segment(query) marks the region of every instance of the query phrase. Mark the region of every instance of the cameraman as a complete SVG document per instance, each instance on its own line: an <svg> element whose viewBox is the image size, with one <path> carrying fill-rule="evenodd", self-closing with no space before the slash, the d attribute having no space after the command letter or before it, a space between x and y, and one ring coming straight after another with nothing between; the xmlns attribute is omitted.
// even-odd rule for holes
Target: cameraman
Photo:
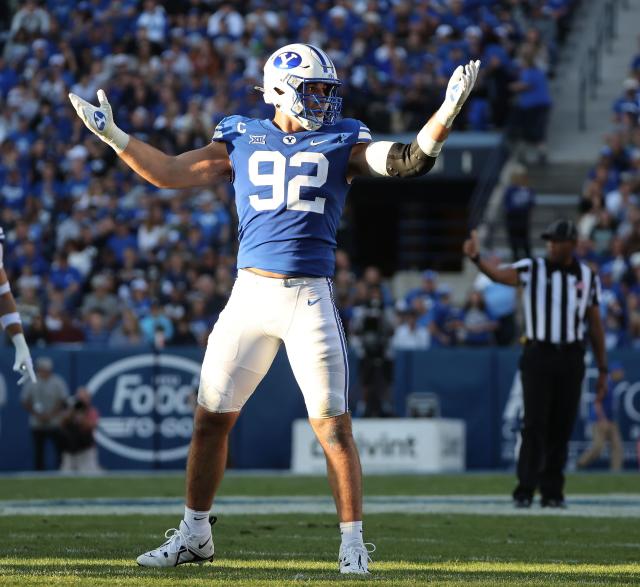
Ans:
<svg viewBox="0 0 640 587"><path fill-rule="evenodd" d="M365 291L364 296L353 309L353 316L351 322L351 345L360 359L359 366L359 376L362 393L362 403L359 402L357 413L366 417L383 417L391 415L391 405L389 395L392 372L391 350L390 345L394 330L393 311L384 307L383 293L379 285L369 285Z"/></svg>
<svg viewBox="0 0 640 587"><path fill-rule="evenodd" d="M62 421L61 428L62 444L63 448L61 470L67 472L96 472L100 470L94 436L94 431L98 424L99 416L97 409L91 403L91 395L85 387L80 387L69 401L69 407Z"/></svg>

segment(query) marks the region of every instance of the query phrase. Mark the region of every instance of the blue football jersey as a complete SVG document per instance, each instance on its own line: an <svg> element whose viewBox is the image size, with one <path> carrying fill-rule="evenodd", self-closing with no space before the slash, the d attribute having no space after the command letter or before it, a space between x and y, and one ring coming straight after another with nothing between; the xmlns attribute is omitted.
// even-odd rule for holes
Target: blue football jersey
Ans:
<svg viewBox="0 0 640 587"><path fill-rule="evenodd" d="M349 185L346 180L348 159L353 145L372 141L369 129L358 120L344 119L334 125L321 127L318 131L303 131L290 134L282 131L269 119L261 120L234 115L223 119L216 128L212 140L226 143L233 170L232 178L239 221L239 250L237 262L238 268L254 267L264 270L290 275L333 276L335 265L336 234Z"/></svg>

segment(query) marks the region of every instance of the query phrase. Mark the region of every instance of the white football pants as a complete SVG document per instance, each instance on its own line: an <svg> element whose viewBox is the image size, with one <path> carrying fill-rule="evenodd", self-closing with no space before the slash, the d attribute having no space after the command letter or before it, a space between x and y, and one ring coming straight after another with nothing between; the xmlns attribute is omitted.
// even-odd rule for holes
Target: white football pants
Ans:
<svg viewBox="0 0 640 587"><path fill-rule="evenodd" d="M348 370L346 340L334 301L331 280L327 278L300 278L278 279L260 276L244 270L240 270L229 300L210 334L201 372L198 403L210 412L235 412L241 409L269 369L283 341L293 372L303 394L309 418L327 418L347 412Z"/></svg>

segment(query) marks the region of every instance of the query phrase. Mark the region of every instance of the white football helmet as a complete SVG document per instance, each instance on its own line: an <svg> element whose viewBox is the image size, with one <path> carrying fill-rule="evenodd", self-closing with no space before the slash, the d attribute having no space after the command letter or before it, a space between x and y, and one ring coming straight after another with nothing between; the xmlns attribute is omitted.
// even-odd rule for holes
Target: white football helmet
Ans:
<svg viewBox="0 0 640 587"><path fill-rule="evenodd" d="M315 46L303 44L290 44L279 49L270 56L264 67L264 99L266 103L272 104L283 113L295 117L306 130L316 130L323 125L332 125L339 119L343 99L337 96L337 90L341 83L337 76L335 67L330 58L321 50ZM329 95L314 94L307 91L306 84L320 82L330 85Z"/></svg>

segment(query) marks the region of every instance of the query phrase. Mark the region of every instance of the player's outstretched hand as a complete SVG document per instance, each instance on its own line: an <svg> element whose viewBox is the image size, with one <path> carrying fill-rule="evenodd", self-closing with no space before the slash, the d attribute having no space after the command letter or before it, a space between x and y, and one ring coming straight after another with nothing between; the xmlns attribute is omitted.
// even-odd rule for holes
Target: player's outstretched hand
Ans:
<svg viewBox="0 0 640 587"><path fill-rule="evenodd" d="M480 60L470 61L466 66L458 66L452 75L448 83L444 102L436 114L437 120L445 126L450 127L455 117L460 111L463 105L469 96L475 84L480 66Z"/></svg>
<svg viewBox="0 0 640 587"><path fill-rule="evenodd" d="M68 95L71 102L78 115L88 129L113 148L118 152L124 151L129 141L129 136L116 126L114 121L111 107L103 90L99 88L97 95L99 102L99 107L94 106L78 96L72 93Z"/></svg>
<svg viewBox="0 0 640 587"><path fill-rule="evenodd" d="M13 371L22 374L17 384L21 385L30 379L34 384L37 380L33 366L33 362L23 334L20 333L13 336L12 341L15 347L15 359L13 367Z"/></svg>
<svg viewBox="0 0 640 587"><path fill-rule="evenodd" d="M478 256L480 251L477 230L471 230L470 238L465 241L463 245L463 250L464 254L470 258L474 258Z"/></svg>

